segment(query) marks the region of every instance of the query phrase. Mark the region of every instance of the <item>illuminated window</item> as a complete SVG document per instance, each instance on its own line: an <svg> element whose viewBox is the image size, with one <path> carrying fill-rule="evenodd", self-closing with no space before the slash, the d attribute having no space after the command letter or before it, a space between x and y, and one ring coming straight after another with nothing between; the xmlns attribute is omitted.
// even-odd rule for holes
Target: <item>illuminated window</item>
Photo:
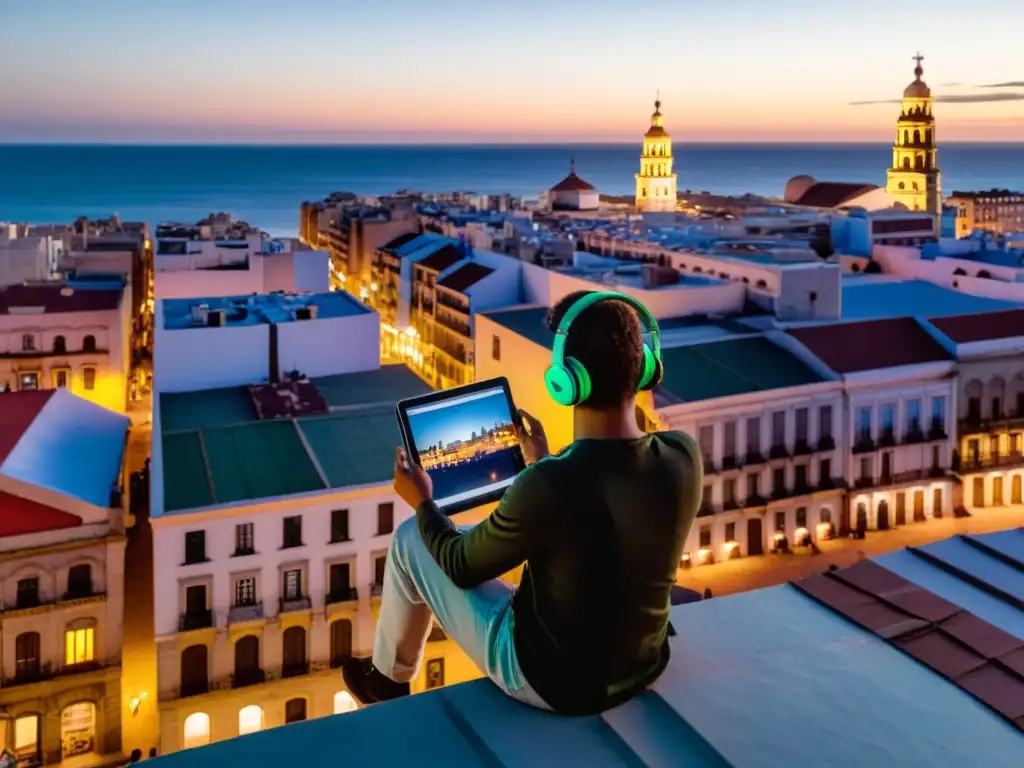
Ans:
<svg viewBox="0 0 1024 768"><path fill-rule="evenodd" d="M210 718L206 713L198 712L186 718L184 726L184 749L206 745L210 742Z"/></svg>
<svg viewBox="0 0 1024 768"><path fill-rule="evenodd" d="M31 760L38 755L40 743L40 719L38 715L31 714L18 717L14 723L14 751L17 758Z"/></svg>
<svg viewBox="0 0 1024 768"><path fill-rule="evenodd" d="M76 627L69 627L65 634L65 665L71 665L90 662L94 659L94 628L90 626Z"/></svg>
<svg viewBox="0 0 1024 768"><path fill-rule="evenodd" d="M244 735L262 730L263 726L263 711L258 705L250 705L243 708L239 711L239 735Z"/></svg>
<svg viewBox="0 0 1024 768"><path fill-rule="evenodd" d="M358 710L358 705L354 698L346 691L340 691L335 694L333 710L334 714L347 713Z"/></svg>

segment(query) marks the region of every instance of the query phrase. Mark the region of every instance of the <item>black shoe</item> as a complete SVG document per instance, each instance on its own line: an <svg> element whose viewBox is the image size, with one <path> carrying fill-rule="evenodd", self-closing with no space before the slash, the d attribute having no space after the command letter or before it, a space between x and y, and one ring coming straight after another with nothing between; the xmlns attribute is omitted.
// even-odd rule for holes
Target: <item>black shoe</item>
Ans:
<svg viewBox="0 0 1024 768"><path fill-rule="evenodd" d="M374 667L370 658L352 658L342 666L342 675L345 683L350 692L361 704L366 705L403 697L410 694L410 683L401 683L393 681Z"/></svg>

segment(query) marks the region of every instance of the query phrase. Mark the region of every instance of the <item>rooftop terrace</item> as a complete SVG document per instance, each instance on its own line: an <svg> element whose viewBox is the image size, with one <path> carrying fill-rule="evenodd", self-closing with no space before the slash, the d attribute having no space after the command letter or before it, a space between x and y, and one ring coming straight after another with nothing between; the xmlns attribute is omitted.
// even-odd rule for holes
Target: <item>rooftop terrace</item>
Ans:
<svg viewBox="0 0 1024 768"><path fill-rule="evenodd" d="M328 406L328 414L260 419L252 392L248 386L183 393L165 393L160 396L164 483L164 513L174 513L208 506L386 482L392 478L395 446L402 444L393 407L398 400L426 393L431 389L404 366L387 366L378 370L312 379L312 384Z"/></svg>
<svg viewBox="0 0 1024 768"><path fill-rule="evenodd" d="M649 691L599 716L567 717L539 712L512 701L484 679L356 711L277 728L160 758L162 768L300 763L304 765L529 766L668 766L768 768L786 764L833 767L955 765L1018 768L1024 760L1024 528L985 536L961 537L895 553L801 582L672 608L672 658L665 672Z"/></svg>
<svg viewBox="0 0 1024 768"><path fill-rule="evenodd" d="M220 311L225 312L223 326L234 327L284 323L306 318L298 317L306 311L312 309L318 319L347 317L365 314L373 311L343 291L326 293L308 294L275 293L228 297L169 299L163 299L164 329L175 330L202 327L209 325L205 318L209 313Z"/></svg>
<svg viewBox="0 0 1024 768"><path fill-rule="evenodd" d="M988 312L1024 307L1019 303L971 295L920 280L903 280L886 276L858 275L844 275L842 287L842 320L864 320L899 317L935 317Z"/></svg>

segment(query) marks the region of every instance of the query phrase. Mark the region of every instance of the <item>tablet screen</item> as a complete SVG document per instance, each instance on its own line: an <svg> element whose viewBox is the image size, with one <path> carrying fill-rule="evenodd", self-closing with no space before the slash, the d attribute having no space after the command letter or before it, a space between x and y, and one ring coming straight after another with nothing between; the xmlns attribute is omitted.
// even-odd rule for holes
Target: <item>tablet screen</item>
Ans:
<svg viewBox="0 0 1024 768"><path fill-rule="evenodd" d="M409 407L406 413L410 439L419 456L419 462L431 477L435 502L442 508L502 490L511 485L523 464L508 398L500 385L442 400Z"/></svg>

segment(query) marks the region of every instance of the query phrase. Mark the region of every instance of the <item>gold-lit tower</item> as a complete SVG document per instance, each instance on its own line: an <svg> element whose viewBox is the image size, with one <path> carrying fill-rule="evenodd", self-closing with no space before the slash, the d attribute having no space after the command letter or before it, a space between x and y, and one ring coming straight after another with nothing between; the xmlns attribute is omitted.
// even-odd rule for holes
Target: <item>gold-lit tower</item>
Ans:
<svg viewBox="0 0 1024 768"><path fill-rule="evenodd" d="M901 114L898 119L896 140L893 147L893 163L887 174L887 191L899 202L905 205L909 210L926 211L937 214L941 213L941 172L937 165L937 154L934 117L932 107L934 101L929 88L923 80L922 56L918 54L914 59L917 64L914 71L916 78L904 91Z"/></svg>
<svg viewBox="0 0 1024 768"><path fill-rule="evenodd" d="M636 174L636 206L640 211L653 212L672 212L676 211L677 191L677 176L673 171L672 140L664 128L664 119L660 111L660 95L655 102L655 110L651 118L651 127L644 136L642 149L640 173Z"/></svg>

